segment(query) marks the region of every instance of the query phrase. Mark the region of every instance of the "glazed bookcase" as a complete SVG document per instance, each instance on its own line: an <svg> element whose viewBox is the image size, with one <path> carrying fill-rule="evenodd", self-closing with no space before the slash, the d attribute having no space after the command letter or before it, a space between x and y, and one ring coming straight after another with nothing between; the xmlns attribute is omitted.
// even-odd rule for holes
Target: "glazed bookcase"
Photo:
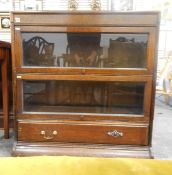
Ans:
<svg viewBox="0 0 172 175"><path fill-rule="evenodd" d="M143 157L148 158L152 157L150 150L151 146L153 119L156 70L156 59L159 24L159 12L69 12L55 11L53 12L15 12L11 13L12 29L13 68L15 123L15 135L16 140L13 149L13 154L19 156L42 155L63 155L113 157L117 156L126 157Z"/></svg>

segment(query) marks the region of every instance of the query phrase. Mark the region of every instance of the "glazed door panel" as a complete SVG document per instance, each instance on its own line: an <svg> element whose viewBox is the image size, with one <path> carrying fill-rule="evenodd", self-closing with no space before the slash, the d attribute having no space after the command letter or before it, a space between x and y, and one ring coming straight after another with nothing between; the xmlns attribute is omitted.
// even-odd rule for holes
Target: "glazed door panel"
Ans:
<svg viewBox="0 0 172 175"><path fill-rule="evenodd" d="M131 27L125 28L119 27L98 27L94 28L90 27L84 28L75 27L63 28L54 27L51 32L47 32L47 27L39 27L37 33L34 27L30 27L34 32L27 31L25 27L21 27L19 32L17 30L15 35L18 39L19 44L16 46L18 50L18 55L15 56L19 58L16 64L20 72L44 72L48 71L62 73L77 74L84 73L81 71L85 70L84 74L114 74L118 73L129 74L141 74L150 73L153 65L151 61L154 55L154 51L151 49L155 43L152 40L154 36L154 30L150 27L142 29L138 27L133 28Z"/></svg>
<svg viewBox="0 0 172 175"><path fill-rule="evenodd" d="M147 50L148 34L124 34L102 33L71 33L22 33L23 49L23 66L32 67L32 66L41 67L70 67L77 68L75 67L90 68L146 68L147 56Z"/></svg>
<svg viewBox="0 0 172 175"><path fill-rule="evenodd" d="M18 102L22 102L18 104L20 113L27 114L53 114L88 115L97 115L104 116L102 115L117 116L131 116L136 115L139 117L144 117L149 115L150 105L147 101L150 97L151 88L150 77L146 77L141 80L136 76L131 78L127 77L99 77L75 76L75 81L69 75L68 78L64 76L51 76L45 75L33 76L35 75L25 76L21 76L22 80L18 80ZM96 81L93 79L97 79Z"/></svg>

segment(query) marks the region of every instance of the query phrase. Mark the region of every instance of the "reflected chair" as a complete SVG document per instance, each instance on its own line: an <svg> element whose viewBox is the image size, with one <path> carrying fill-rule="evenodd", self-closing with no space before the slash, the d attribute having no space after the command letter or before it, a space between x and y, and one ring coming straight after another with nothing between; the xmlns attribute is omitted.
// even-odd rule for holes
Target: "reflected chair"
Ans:
<svg viewBox="0 0 172 175"><path fill-rule="evenodd" d="M10 43L4 42L5 41L0 41L0 61L1 65L2 79L2 101L3 111L4 129L4 138L9 138L9 83L8 81L9 63L11 55L11 47Z"/></svg>
<svg viewBox="0 0 172 175"><path fill-rule="evenodd" d="M102 54L102 49L104 48L100 47L98 48L97 53L97 57L96 55L95 60L93 64L88 64L86 61L81 63L82 64L77 64L76 61L74 54L71 51L71 49L69 45L67 45L66 49L66 53L64 54L61 55L63 56L59 56L57 57L57 61L56 61L58 66L63 67L101 67L101 63L103 59L101 58ZM79 49L78 52L79 53L80 53Z"/></svg>
<svg viewBox="0 0 172 175"><path fill-rule="evenodd" d="M54 66L54 62L55 58L53 55L54 49L54 43L50 43L45 40L44 38L38 36L34 36L36 37L33 37L27 41L24 40L23 43L24 62L24 64L27 66Z"/></svg>
<svg viewBox="0 0 172 175"><path fill-rule="evenodd" d="M24 40L23 43L24 62L24 65L29 66L55 66L55 56L53 55L54 49L54 43L47 42L45 39L39 36L34 36L36 37L33 37L27 41ZM53 94L54 86L54 82L47 82L46 85L46 90L45 88L47 95L47 99L50 104L54 104L54 98ZM42 99L39 100L42 101Z"/></svg>
<svg viewBox="0 0 172 175"><path fill-rule="evenodd" d="M143 68L145 67L146 53L146 43L140 42L135 42L134 38L130 40L124 37L120 37L115 40L110 39L110 45L108 53L109 58L107 63L107 67L126 68Z"/></svg>

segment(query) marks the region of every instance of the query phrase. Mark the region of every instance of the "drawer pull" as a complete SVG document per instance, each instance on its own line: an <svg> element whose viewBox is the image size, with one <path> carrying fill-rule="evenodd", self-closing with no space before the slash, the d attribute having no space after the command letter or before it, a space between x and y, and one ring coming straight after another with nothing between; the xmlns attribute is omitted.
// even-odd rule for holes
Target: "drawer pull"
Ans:
<svg viewBox="0 0 172 175"><path fill-rule="evenodd" d="M43 138L47 140L53 139L56 134L57 136L57 131L53 131L51 135L46 134L46 132L45 131L41 131L41 135L43 135Z"/></svg>
<svg viewBox="0 0 172 175"><path fill-rule="evenodd" d="M116 130L112 131L107 132L108 137L109 136L116 137L122 137L123 136L123 132L120 132Z"/></svg>

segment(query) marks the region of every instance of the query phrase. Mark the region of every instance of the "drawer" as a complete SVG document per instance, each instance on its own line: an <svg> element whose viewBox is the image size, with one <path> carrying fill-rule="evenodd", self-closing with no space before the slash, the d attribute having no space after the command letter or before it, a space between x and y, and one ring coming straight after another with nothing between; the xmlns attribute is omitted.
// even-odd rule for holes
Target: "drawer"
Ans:
<svg viewBox="0 0 172 175"><path fill-rule="evenodd" d="M86 124L81 124L65 123L43 122L19 122L18 125L18 141L39 142L59 142L92 143L118 144L139 145L147 145L148 143L148 126L144 125L131 125L127 124L126 126L117 124L118 125L114 125Z"/></svg>

